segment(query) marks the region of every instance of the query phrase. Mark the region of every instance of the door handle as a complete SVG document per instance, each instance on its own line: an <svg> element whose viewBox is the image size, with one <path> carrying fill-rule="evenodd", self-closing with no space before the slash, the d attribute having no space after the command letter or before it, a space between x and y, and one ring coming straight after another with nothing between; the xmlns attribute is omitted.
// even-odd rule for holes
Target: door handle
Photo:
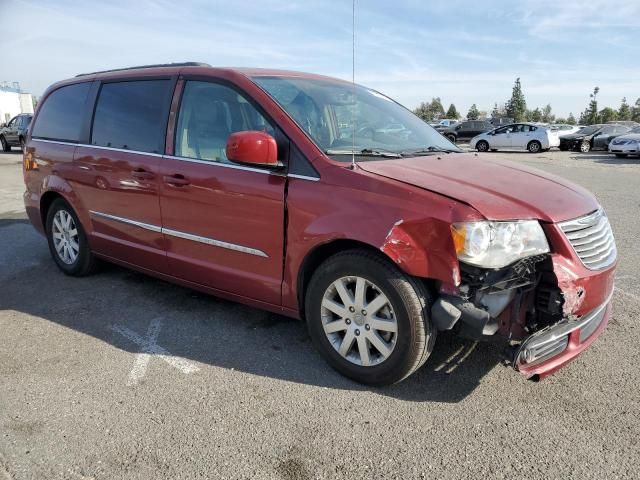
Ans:
<svg viewBox="0 0 640 480"><path fill-rule="evenodd" d="M153 173L141 168L136 168L138 169L134 169L131 173L133 178L140 180L149 180L154 178L155 176Z"/></svg>
<svg viewBox="0 0 640 480"><path fill-rule="evenodd" d="M164 182L170 185L178 187L185 186L190 184L190 181L182 175L180 174L173 174L175 175L167 176L163 176L163 178Z"/></svg>

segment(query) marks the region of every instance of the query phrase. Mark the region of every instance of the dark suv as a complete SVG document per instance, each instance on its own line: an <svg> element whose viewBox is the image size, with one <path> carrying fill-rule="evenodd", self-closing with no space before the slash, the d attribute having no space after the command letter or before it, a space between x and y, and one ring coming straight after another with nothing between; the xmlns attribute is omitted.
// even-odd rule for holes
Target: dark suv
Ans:
<svg viewBox="0 0 640 480"><path fill-rule="evenodd" d="M455 143L462 140L467 141L479 134L492 130L495 127L487 121L477 121L465 121L455 125L454 127L448 128L441 130L442 135L448 138L451 142Z"/></svg>
<svg viewBox="0 0 640 480"><path fill-rule="evenodd" d="M23 151L26 137L26 132L31 122L33 116L30 114L19 114L8 122L7 124L0 127L0 145L3 151L7 152L10 151L12 146L20 146Z"/></svg>

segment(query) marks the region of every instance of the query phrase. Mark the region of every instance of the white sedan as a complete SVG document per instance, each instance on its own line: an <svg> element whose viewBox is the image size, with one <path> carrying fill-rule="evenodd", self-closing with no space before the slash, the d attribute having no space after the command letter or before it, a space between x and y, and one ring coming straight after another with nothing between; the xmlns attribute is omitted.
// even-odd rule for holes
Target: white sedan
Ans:
<svg viewBox="0 0 640 480"><path fill-rule="evenodd" d="M535 153L559 146L560 142L557 132L550 131L546 128L529 123L519 123L503 126L498 128L481 134L471 139L470 143L470 147L481 152L501 150L527 150L532 153Z"/></svg>

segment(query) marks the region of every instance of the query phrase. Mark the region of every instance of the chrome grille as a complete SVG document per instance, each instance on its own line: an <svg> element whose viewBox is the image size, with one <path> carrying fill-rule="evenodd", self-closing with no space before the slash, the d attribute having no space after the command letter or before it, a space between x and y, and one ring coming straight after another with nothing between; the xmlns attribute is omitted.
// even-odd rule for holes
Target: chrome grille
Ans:
<svg viewBox="0 0 640 480"><path fill-rule="evenodd" d="M617 251L611 227L606 215L602 209L599 210L586 216L560 223L559 226L571 244L574 250L585 266L590 269L595 270L604 268L614 263L617 256Z"/></svg>

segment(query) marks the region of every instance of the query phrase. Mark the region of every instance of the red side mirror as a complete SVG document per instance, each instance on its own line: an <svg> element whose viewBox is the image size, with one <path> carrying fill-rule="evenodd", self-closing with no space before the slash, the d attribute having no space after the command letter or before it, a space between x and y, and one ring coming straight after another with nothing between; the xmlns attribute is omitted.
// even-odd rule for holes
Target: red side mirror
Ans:
<svg viewBox="0 0 640 480"><path fill-rule="evenodd" d="M274 167L278 166L276 140L270 135L261 131L242 131L231 134L228 139L226 145L226 153L227 159L234 162L263 166Z"/></svg>

